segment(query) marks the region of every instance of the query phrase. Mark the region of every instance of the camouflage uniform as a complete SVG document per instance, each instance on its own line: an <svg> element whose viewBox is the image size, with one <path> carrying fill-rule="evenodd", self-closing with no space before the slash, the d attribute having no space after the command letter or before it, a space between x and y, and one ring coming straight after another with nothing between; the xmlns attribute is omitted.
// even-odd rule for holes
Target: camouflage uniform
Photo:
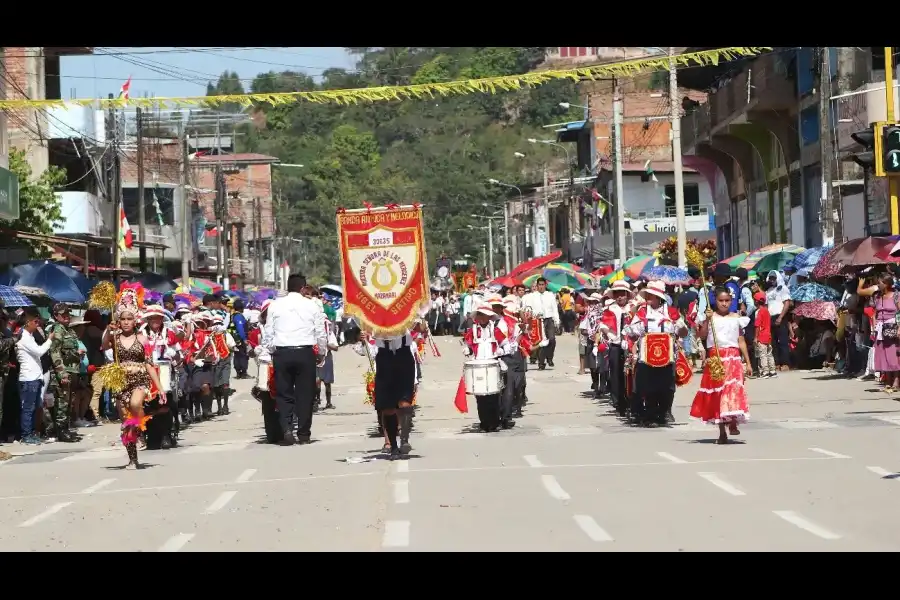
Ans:
<svg viewBox="0 0 900 600"><path fill-rule="evenodd" d="M69 417L71 393L77 385L80 369L81 357L79 351L78 338L71 328L55 321L48 329L48 334L55 333L49 352L53 366L48 389L54 398L53 419L57 435L69 431ZM67 308L62 302L53 306L53 315L69 312ZM62 386L62 379L68 379L68 386Z"/></svg>

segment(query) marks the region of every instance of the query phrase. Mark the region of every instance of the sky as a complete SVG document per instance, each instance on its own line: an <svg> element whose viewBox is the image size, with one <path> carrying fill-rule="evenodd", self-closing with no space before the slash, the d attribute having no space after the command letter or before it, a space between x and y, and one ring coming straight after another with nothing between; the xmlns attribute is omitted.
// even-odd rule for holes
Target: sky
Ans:
<svg viewBox="0 0 900 600"><path fill-rule="evenodd" d="M132 80L130 91L131 97L154 96L179 97L205 95L207 82L216 80L224 70L236 71L247 89L255 76L262 72L293 70L317 76L327 69L336 67L354 69L356 59L340 47L240 48L186 47L142 47L138 48L96 48L93 55L62 57L60 66L61 76L61 94L64 99L106 97L109 93L118 94L122 85L130 76Z"/></svg>

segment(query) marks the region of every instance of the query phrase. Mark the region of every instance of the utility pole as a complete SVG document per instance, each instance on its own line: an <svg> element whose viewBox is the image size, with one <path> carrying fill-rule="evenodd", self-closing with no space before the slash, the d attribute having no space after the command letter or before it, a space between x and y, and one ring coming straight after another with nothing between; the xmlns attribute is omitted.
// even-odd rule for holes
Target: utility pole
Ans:
<svg viewBox="0 0 900 600"><path fill-rule="evenodd" d="M254 197L252 200L252 214L253 216L252 223L254 246L253 265L254 281L257 286L261 285L259 262L259 258L261 250L259 242L260 219L259 217L260 211L258 198Z"/></svg>
<svg viewBox="0 0 900 600"><path fill-rule="evenodd" d="M108 109L107 120L107 131L111 138L109 142L111 151L109 184L108 188L113 207L113 266L117 271L121 266L121 249L119 241L121 234L121 215L122 211L121 192L121 177L118 141L118 123L115 110L112 106ZM114 278L118 281L120 275L116 270ZM110 93L107 98L114 99L114 95Z"/></svg>
<svg viewBox="0 0 900 600"><path fill-rule="evenodd" d="M136 115L137 162L137 194L138 200L137 204L139 212L139 232L138 239L142 244L139 249L139 269L142 273L147 271L147 250L143 243L147 240L146 231L146 216L145 197L143 131L142 112L141 108L136 108Z"/></svg>
<svg viewBox="0 0 900 600"><path fill-rule="evenodd" d="M834 221L833 194L831 127L830 109L831 99L831 80L830 47L820 47L819 107L821 186L821 206L820 221L822 245L829 246L834 243Z"/></svg>
<svg viewBox="0 0 900 600"><path fill-rule="evenodd" d="M686 254L687 237L686 232L686 215L684 197L683 173L681 139L681 107L678 96L677 64L675 58L675 47L669 47L669 94L671 125L673 165L674 174L677 239L678 266L683 269L687 267Z"/></svg>
<svg viewBox="0 0 900 600"><path fill-rule="evenodd" d="M504 265L505 273L507 274L511 271L510 256L510 251L512 244L512 238L509 226L509 203L504 200L504 220L505 234L504 241L505 239L504 248Z"/></svg>
<svg viewBox="0 0 900 600"><path fill-rule="evenodd" d="M489 272L488 274L489 278L493 278L494 274L494 250L493 239L492 218L487 218L488 224L487 228L488 236L488 257L487 264Z"/></svg>
<svg viewBox="0 0 900 600"><path fill-rule="evenodd" d="M192 233L192 217L191 204L188 194L190 183L189 142L189 137L182 122L180 126L182 141L182 158L183 162L182 183L182 238L181 242L182 248L182 262L181 271L182 285L188 292L190 289L190 263L193 252Z"/></svg>
<svg viewBox="0 0 900 600"><path fill-rule="evenodd" d="M222 236L224 233L224 229L223 225L226 201L225 179L221 164L217 164L215 175L215 195L214 214L216 222L216 261L217 283L224 283L225 271L223 267L224 257Z"/></svg>
<svg viewBox="0 0 900 600"><path fill-rule="evenodd" d="M614 143L614 157L616 204L616 243L617 255L620 269L627 259L627 252L625 238L625 212L624 195L622 138L623 106L621 95L621 87L616 83L613 102L614 114L614 125L613 129Z"/></svg>

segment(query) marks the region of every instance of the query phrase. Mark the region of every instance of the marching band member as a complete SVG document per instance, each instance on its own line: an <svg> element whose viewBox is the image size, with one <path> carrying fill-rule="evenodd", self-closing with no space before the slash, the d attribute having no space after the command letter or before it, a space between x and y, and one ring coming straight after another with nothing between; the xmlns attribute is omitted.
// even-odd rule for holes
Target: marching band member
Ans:
<svg viewBox="0 0 900 600"><path fill-rule="evenodd" d="M184 426L192 423L194 414L189 392L189 380L186 370L186 365L182 349L190 339L190 326L186 318L191 312L191 306L181 303L176 306L174 314L175 319L171 324L173 330L180 336L178 360L173 367L173 374L177 383L176 387L177 407L180 414L180 421Z"/></svg>
<svg viewBox="0 0 900 600"><path fill-rule="evenodd" d="M520 318L521 304L519 297L511 294L504 298L504 319L507 326L508 336L510 340L510 357L515 357L515 361L507 361L508 371L514 374L513 378L507 377L507 385L517 388L512 398L512 418L519 418L523 417L522 410L525 404L525 393L527 382L527 359L531 353L531 347L529 338L525 332L525 327ZM517 387L517 379L521 385Z"/></svg>
<svg viewBox="0 0 900 600"><path fill-rule="evenodd" d="M555 294L547 290L547 280L541 277L537 279L535 291L523 297L523 304L531 308L534 315L542 320L544 330L543 334L548 343L538 351L537 361L539 366L539 370L544 370L547 366L554 367L554 358L556 343L556 330L560 323L559 311Z"/></svg>
<svg viewBox="0 0 900 600"><path fill-rule="evenodd" d="M327 346L324 356L318 356L316 369L317 373L316 390L316 395L313 408L314 412L320 410L321 406L321 388L323 383L325 387L326 410L335 408L332 402L332 385L335 379L334 372L334 363L333 352L337 351L339 347L337 338L335 334L335 329L334 322L330 320L326 320L326 328Z"/></svg>
<svg viewBox="0 0 900 600"><path fill-rule="evenodd" d="M463 340L465 345L464 354L476 360L494 360L508 354L509 340L497 324L496 314L491 305L484 303L477 307L474 316L475 323L466 331ZM481 430L488 432L494 432L502 425L505 429L511 427L510 422L501 422L499 393L486 396L476 396ZM501 362L501 369L506 365Z"/></svg>
<svg viewBox="0 0 900 600"><path fill-rule="evenodd" d="M113 322L104 337L101 348L104 352L113 348L114 358L124 371L125 379L125 386L115 397L123 421L121 439L126 449L129 461L127 469L139 469L137 442L149 419L144 413L144 403L152 399L153 389L159 390L161 386L155 369L152 364L143 344L139 338L136 323L143 306L144 288L138 284L131 285L126 283L121 286L114 311Z"/></svg>
<svg viewBox="0 0 900 600"><path fill-rule="evenodd" d="M275 398L274 372L270 350L271 342L264 326L267 320L268 309L273 300L269 299L262 304L257 318L259 326L252 329L248 337L248 342L256 358L258 371L257 381L253 388L251 393L261 404L261 408L267 441L272 444L279 444L283 439L284 435L281 425Z"/></svg>
<svg viewBox="0 0 900 600"><path fill-rule="evenodd" d="M184 352L185 368L188 379L187 389L194 411L194 420L209 420L212 416L212 392L215 381L215 366L217 359L213 345L214 340L211 328L213 317L209 312L205 311L196 313L190 316L191 331L190 336L185 342Z"/></svg>
<svg viewBox="0 0 900 600"><path fill-rule="evenodd" d="M601 383L601 376L606 377L606 363L604 359L607 344L602 340L601 317L603 310L601 305L602 297L595 292L585 298L587 309L583 319L579 325L580 336L579 343L585 347L584 358L584 366L589 370L592 382L591 387L595 399L599 397L603 390Z"/></svg>
<svg viewBox="0 0 900 600"><path fill-rule="evenodd" d="M370 353L374 351L375 377L374 385L375 407L380 417L383 430L389 447L391 460L395 460L410 453L412 448L409 442L409 437L412 427L413 407L416 391L416 374L415 343L408 330L403 336L374 336L368 333L363 334L363 339L353 347L357 354L366 356L366 344ZM398 446L398 432L400 441Z"/></svg>
<svg viewBox="0 0 900 600"><path fill-rule="evenodd" d="M611 403L621 416L626 416L629 408L629 403L626 391L626 375L625 371L627 342L622 334L625 327L631 321L629 306L632 295L631 285L623 280L617 280L606 291L604 295L614 302L605 308L601 315L603 336L608 346L609 360L609 373L608 378Z"/></svg>
<svg viewBox="0 0 900 600"><path fill-rule="evenodd" d="M501 426L505 429L512 428L516 423L511 419L519 404L525 377L525 361L519 350L518 340L520 336L518 321L518 301L508 301L497 295L492 295L488 299L497 317L497 326L507 340L508 346L505 354L499 357L502 364L502 375L505 384L501 396L500 412Z"/></svg>
<svg viewBox="0 0 900 600"><path fill-rule="evenodd" d="M622 333L637 341L637 349L631 418L633 423L641 422L649 426L665 425L673 404L676 386L675 364L677 357L675 337L684 337L687 333L687 328L677 308L667 306L664 282L652 281L640 292L645 301Z"/></svg>
<svg viewBox="0 0 900 600"><path fill-rule="evenodd" d="M213 375L213 393L217 406L216 415L220 416L229 414L228 400L230 393L229 389L232 366L232 350L235 345L235 341L227 330L226 319L230 322L227 315L221 310L211 310L211 326L212 345L216 358Z"/></svg>
<svg viewBox="0 0 900 600"><path fill-rule="evenodd" d="M180 349L179 343L182 336L168 326L172 316L160 306L147 306L141 317L142 324L139 333L153 364L158 366L165 361L170 372ZM165 402L157 402L154 413L155 418L148 423L146 436L148 449L168 449L177 445L179 429L177 398L171 387L159 391ZM161 379L161 383L167 383Z"/></svg>

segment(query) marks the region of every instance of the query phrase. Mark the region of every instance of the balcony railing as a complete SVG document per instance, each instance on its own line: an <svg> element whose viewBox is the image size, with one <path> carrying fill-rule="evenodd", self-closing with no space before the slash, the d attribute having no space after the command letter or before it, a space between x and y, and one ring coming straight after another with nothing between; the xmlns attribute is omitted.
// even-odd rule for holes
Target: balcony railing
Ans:
<svg viewBox="0 0 900 600"><path fill-rule="evenodd" d="M631 213L627 212L625 214L626 217L640 220L660 218L675 218L677 215L675 207L666 207L665 209L657 211L640 211ZM715 214L715 208L711 205L689 205L685 207L685 215L689 217L696 216L707 216Z"/></svg>

